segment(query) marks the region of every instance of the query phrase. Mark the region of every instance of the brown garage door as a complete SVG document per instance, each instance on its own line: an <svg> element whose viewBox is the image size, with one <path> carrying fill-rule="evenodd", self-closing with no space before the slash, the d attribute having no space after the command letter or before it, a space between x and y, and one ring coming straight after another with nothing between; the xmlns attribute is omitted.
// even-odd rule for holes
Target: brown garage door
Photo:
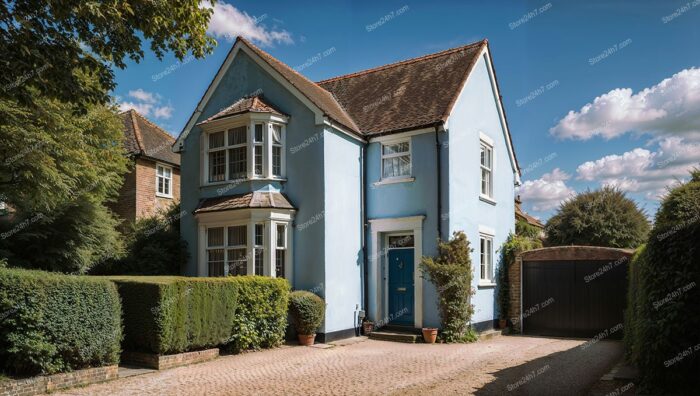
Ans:
<svg viewBox="0 0 700 396"><path fill-rule="evenodd" d="M522 307L523 319L523 334L574 337L592 337L605 332L605 337L618 338L622 337L623 312L626 302L626 290L627 260L618 261L602 260L587 260L565 261L522 261L523 303Z"/></svg>

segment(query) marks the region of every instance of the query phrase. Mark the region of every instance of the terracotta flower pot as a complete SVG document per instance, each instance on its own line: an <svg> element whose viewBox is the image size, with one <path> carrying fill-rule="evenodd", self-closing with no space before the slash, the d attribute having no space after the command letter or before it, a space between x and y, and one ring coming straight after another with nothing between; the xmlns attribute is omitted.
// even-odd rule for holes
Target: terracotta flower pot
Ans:
<svg viewBox="0 0 700 396"><path fill-rule="evenodd" d="M499 319L499 328L501 329L505 329L507 326L507 320L505 319Z"/></svg>
<svg viewBox="0 0 700 396"><path fill-rule="evenodd" d="M308 335L298 334L298 340L300 345L305 346L310 346L314 344L314 342L316 334L312 334Z"/></svg>
<svg viewBox="0 0 700 396"><path fill-rule="evenodd" d="M369 335L372 333L374 326L375 325L371 322L363 322L363 331L364 335L368 336Z"/></svg>
<svg viewBox="0 0 700 396"><path fill-rule="evenodd" d="M424 342L430 344L435 343L437 338L438 330L437 328L423 328L422 331Z"/></svg>

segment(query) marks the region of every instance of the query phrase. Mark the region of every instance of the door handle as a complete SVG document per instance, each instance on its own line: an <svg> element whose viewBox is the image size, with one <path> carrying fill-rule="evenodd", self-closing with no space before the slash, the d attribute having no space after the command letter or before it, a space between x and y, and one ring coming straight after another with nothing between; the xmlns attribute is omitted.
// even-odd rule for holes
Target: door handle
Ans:
<svg viewBox="0 0 700 396"><path fill-rule="evenodd" d="M404 292L406 291L406 287L399 287L398 286L397 291Z"/></svg>

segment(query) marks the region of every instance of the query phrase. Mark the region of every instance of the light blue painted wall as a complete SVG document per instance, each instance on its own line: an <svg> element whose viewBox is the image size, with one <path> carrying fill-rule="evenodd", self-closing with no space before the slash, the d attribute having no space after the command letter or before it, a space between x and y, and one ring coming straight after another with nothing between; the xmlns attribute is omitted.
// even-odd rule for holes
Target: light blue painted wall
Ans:
<svg viewBox="0 0 700 396"><path fill-rule="evenodd" d="M475 270L474 285L477 291L472 301L475 306L474 322L488 321L497 318L497 306L495 298L495 288L478 288L479 269L479 225L489 227L495 230L494 243L494 263L498 265L499 254L496 250L503 244L509 233L514 231L514 173L506 144L506 137L497 108L497 98L492 91L491 80L485 60L481 58L477 63L468 81L449 118L449 166L451 170L449 177L449 226L450 234L454 231L463 230L467 235L473 249L472 260ZM485 134L494 140L494 193L495 205L480 200L480 142L479 131Z"/></svg>
<svg viewBox="0 0 700 396"><path fill-rule="evenodd" d="M308 222L324 212L323 139L323 128L315 124L314 114L290 92L241 51L236 56L197 122L207 118L244 96L260 90L268 101L282 111L291 116L286 129L287 155L287 183L248 182L233 186L223 185L200 187L200 157L202 148L199 127L194 127L185 141L182 155L181 198L183 210L191 214L201 198L238 194L260 189L270 188L282 191L298 209L295 219L296 228L305 223L304 232L295 232L293 238L294 272L294 289L311 289L322 295L325 281L324 268L324 221ZM181 233L188 245L190 256L186 270L186 275L201 276L206 274L197 272L197 225L195 217L189 214L181 219Z"/></svg>
<svg viewBox="0 0 700 396"><path fill-rule="evenodd" d="M327 306L325 325L325 333L352 328L357 325L357 310L362 309L362 271L363 267L362 238L361 189L362 182L361 167L362 143L333 129L326 129L323 141L324 148L325 228L325 274L326 282L325 295Z"/></svg>
<svg viewBox="0 0 700 396"><path fill-rule="evenodd" d="M424 256L436 254L437 228L437 158L435 136L434 132L411 136L412 174L416 181L375 186L375 182L380 181L381 171L381 143L372 143L367 146L367 207L368 219L404 217L424 215L422 248ZM436 306L437 296L434 286L428 280L423 280L423 325L428 326L438 326L440 322ZM379 280L373 270L368 274L369 286L369 304L377 307L376 294L377 282L382 282L386 274L386 267L382 261L382 276ZM367 236L370 260L374 259L371 255L374 243L371 239L371 227ZM440 144L444 162L445 145ZM445 138L445 133L439 133L441 141ZM377 251L382 251L385 247L380 245ZM371 318L378 321L383 318Z"/></svg>

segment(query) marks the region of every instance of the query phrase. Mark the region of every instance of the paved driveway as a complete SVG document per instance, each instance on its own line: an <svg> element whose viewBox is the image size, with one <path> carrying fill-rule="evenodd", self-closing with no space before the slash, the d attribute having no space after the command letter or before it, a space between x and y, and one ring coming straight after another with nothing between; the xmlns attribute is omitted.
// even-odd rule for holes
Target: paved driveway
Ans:
<svg viewBox="0 0 700 396"><path fill-rule="evenodd" d="M114 381L71 390L63 395L217 395L221 394L290 395L415 394L538 395L568 395L585 394L595 382L615 364L622 354L622 347L618 341L601 341L590 345L581 340L515 336L502 336L486 341L463 345L446 345L404 344L369 340L325 348L288 346L272 350L222 357L213 361Z"/></svg>

